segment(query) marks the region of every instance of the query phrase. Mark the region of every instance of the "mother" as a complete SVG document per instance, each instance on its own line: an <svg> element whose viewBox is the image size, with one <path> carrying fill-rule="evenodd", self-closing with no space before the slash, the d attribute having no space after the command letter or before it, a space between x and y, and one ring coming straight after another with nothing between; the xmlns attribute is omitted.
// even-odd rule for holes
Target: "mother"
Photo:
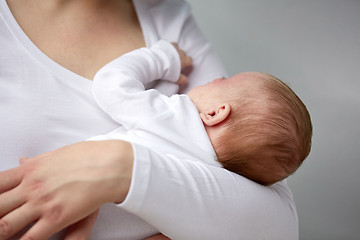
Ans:
<svg viewBox="0 0 360 240"><path fill-rule="evenodd" d="M117 124L97 107L90 94L94 73L109 61L133 49L152 44L161 39L177 42L194 60L194 68L189 78L189 88L201 84L206 80L224 76L224 71L193 19L188 5L183 0L31 0L9 0L0 2L0 43L1 47L0 66L0 109L2 116L0 120L1 139L0 148L1 159L0 188L0 239L6 239L18 232L30 223L35 223L26 233L23 239L45 239L56 232L72 224L76 230L93 211L102 206L91 235L91 239L142 239L161 232L174 239L298 239L297 217L290 191L284 181L269 187L263 187L224 169L159 154L143 147L119 141L75 143L96 135L106 133L115 128ZM156 88L168 94L178 91L177 86L166 83L159 83ZM18 156L34 156L68 145L68 146L27 160L22 166L16 168ZM61 233L52 238L61 238Z"/></svg>

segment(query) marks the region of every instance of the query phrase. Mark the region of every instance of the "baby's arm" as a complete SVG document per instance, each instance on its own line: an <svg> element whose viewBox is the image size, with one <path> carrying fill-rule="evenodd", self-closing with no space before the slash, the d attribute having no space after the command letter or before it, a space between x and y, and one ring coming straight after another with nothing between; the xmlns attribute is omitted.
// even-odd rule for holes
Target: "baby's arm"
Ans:
<svg viewBox="0 0 360 240"><path fill-rule="evenodd" d="M179 50L176 44L172 45L171 43L161 40L150 48L141 48L128 53L114 60L98 71L94 78L94 82L92 92L94 98L98 105L116 121L128 128L130 128L138 123L138 122L164 112L169 106L169 98L153 89L145 90L144 86L154 80L161 79L179 83L182 84L187 82L185 75L181 75L181 68L191 65L191 58L187 57L183 51Z"/></svg>

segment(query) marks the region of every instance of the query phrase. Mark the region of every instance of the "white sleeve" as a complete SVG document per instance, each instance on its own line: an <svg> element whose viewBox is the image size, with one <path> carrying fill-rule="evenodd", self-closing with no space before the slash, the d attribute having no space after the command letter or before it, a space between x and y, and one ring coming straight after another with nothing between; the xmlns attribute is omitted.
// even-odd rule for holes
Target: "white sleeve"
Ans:
<svg viewBox="0 0 360 240"><path fill-rule="evenodd" d="M120 206L126 210L142 218L170 238L179 240L198 239L216 240L221 239L260 239L293 240L298 239L297 217L290 191L284 182L277 183L270 187L266 187L250 181L241 176L221 168L212 166L199 162L190 161L167 155L158 154L142 146L133 144L135 155L135 162L130 190L125 200Z"/></svg>
<svg viewBox="0 0 360 240"><path fill-rule="evenodd" d="M168 108L170 102L168 97L159 93L158 91L153 89L145 90L144 85L152 81L160 79L175 82L179 79L181 67L180 60L177 51L172 44L164 40L160 40L150 48L141 48L130 52L112 61L99 70L96 74L93 81L92 92L94 99L100 107L116 121L125 127L130 128L142 121L161 113Z"/></svg>
<svg viewBox="0 0 360 240"><path fill-rule="evenodd" d="M291 192L285 181L277 183L270 187L264 187L225 169L199 163L162 155L140 146L135 146L135 160L134 171L130 191L123 205L125 209L132 212L145 220L173 239L261 239L298 240L298 220L295 206ZM183 23L171 25L169 21L158 27L159 37L172 41L179 42L179 47L194 59L194 68L189 78L189 88L202 84L214 78L226 76L224 69L215 55L210 45L199 29L190 13L184 10L180 13L185 16ZM166 11L170 19L176 19L172 11ZM176 29L181 29L180 33L168 33ZM159 17L157 22L164 23L157 13L154 17ZM171 5L181 1L168 0Z"/></svg>

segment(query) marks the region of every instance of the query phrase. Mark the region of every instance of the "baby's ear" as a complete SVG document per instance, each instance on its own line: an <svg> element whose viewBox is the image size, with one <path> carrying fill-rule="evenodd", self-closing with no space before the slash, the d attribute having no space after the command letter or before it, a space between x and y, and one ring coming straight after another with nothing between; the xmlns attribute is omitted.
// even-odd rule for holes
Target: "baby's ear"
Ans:
<svg viewBox="0 0 360 240"><path fill-rule="evenodd" d="M200 111L200 116L204 124L208 126L213 126L218 124L222 122L227 119L227 118L230 114L231 110L231 108L230 104L226 103L224 103L219 105L214 109L205 113L201 112Z"/></svg>

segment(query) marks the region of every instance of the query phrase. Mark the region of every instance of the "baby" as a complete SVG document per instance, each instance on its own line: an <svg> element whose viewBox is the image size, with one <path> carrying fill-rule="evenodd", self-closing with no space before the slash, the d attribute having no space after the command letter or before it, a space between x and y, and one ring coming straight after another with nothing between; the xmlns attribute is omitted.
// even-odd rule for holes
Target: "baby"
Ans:
<svg viewBox="0 0 360 240"><path fill-rule="evenodd" d="M238 74L228 79L216 79L202 86L193 88L188 94L176 94L169 97L162 94L155 89L145 90L145 86L155 80L162 79L180 84L187 81L180 69L191 65L191 59L174 44L161 40L150 48L137 49L118 58L103 67L94 77L93 92L94 99L103 110L122 126L108 134L95 137L89 140L120 139L143 145L168 156L176 156L187 161L195 161L225 168L263 185L270 185L287 177L295 171L309 154L311 146L312 126L309 114L305 106L295 93L285 84L276 78L268 74L253 72Z"/></svg>

